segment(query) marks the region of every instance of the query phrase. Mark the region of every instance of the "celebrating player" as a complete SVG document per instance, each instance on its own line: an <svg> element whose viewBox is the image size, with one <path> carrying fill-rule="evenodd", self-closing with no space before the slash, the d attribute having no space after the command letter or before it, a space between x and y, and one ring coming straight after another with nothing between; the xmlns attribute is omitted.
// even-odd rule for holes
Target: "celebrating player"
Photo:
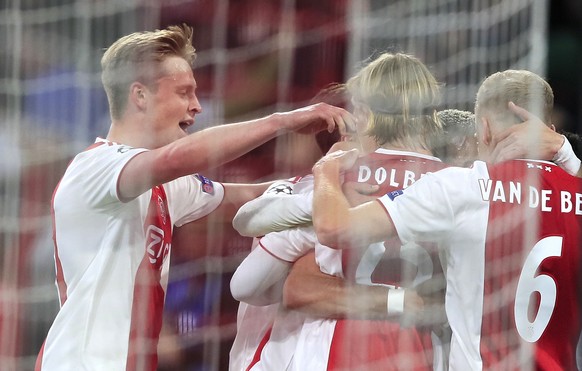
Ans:
<svg viewBox="0 0 582 371"><path fill-rule="evenodd" d="M121 38L108 48L102 59L102 80L108 97L112 122L106 139L98 138L95 144L74 158L55 191L52 204L56 271L60 308L37 360L36 370L79 369L119 370L155 370L157 362L156 350L161 326L165 291L164 275L168 269L173 227L183 225L213 212L236 209L243 202L262 193L269 184L249 185L221 185L195 173L230 161L286 131L316 132L338 128L343 135L351 119L348 112L340 108L320 104L251 121L214 127L188 136L186 129L192 125L201 108L196 95L196 83L192 70L195 51L192 45L192 28L172 26L163 30L135 33Z"/></svg>

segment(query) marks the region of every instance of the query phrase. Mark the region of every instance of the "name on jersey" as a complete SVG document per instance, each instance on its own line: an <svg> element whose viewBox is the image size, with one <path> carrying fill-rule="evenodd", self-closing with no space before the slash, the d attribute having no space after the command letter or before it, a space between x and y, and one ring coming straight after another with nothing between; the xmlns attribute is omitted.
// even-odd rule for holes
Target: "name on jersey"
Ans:
<svg viewBox="0 0 582 371"><path fill-rule="evenodd" d="M505 181L486 179L479 179L479 186L482 198L485 201L523 204L521 203L525 201L530 208L538 208L544 212L553 212L552 202L555 197L559 197L561 213L568 213L573 212L577 215L582 215L582 193L573 193L562 190L558 194L554 194L551 190L541 189L531 186L522 187L520 182Z"/></svg>
<svg viewBox="0 0 582 371"><path fill-rule="evenodd" d="M369 182L372 178L379 186L389 181L389 185L396 188L406 188L416 181L417 175L415 172L409 170L399 171L393 168L388 170L383 167L378 167L373 170L368 166L363 165L359 167L358 174L358 182ZM422 173L420 177L425 176Z"/></svg>

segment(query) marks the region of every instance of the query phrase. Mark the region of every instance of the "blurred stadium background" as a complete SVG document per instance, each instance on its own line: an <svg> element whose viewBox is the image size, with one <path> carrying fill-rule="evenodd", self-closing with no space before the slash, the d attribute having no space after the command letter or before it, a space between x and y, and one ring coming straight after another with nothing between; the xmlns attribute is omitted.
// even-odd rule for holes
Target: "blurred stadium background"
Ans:
<svg viewBox="0 0 582 371"><path fill-rule="evenodd" d="M575 0L296 0L2 0L0 12L0 238L0 370L30 370L58 307L54 278L49 207L52 192L70 158L93 141L95 136L106 136L109 123L106 100L100 84L99 63L103 50L119 37L134 31L158 28L184 22L193 26L198 53L195 75L204 112L197 119L196 130L211 125L248 118L308 103L327 83L344 81L371 53L385 50L404 51L419 56L445 85L443 107L472 110L476 90L481 80L492 72L509 68L526 68L548 78L555 91L557 114L554 122L559 128L580 133L582 124L582 2ZM170 370L227 370L229 347L235 334L237 305L228 291L229 277L249 249L250 241L235 235L228 227L216 226L211 234L194 240L191 254L173 254L160 368ZM257 181L309 172L313 162L321 155L316 140L308 136L290 135L275 139L238 160L204 175L222 181Z"/></svg>

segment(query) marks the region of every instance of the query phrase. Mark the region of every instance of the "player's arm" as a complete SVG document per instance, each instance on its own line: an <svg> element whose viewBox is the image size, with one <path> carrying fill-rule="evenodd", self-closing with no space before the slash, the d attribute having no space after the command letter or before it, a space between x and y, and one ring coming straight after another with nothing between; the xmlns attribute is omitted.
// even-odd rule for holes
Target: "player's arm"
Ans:
<svg viewBox="0 0 582 371"><path fill-rule="evenodd" d="M357 158L358 152L353 150L350 151L339 151L326 155L312 167L315 180L313 207L313 223L318 238L321 243L332 248L344 248L354 246L366 246L372 243L388 239L396 235L396 231L390 218L381 204L375 200L352 208L343 193L340 178L340 172L350 168Z"/></svg>
<svg viewBox="0 0 582 371"><path fill-rule="evenodd" d="M572 175L582 176L582 169L580 160L576 156L571 145L564 135L558 133L544 123L537 117L526 110L510 102L509 107L515 114L523 120L522 124L512 126L493 139L494 149L492 153L492 157L493 161L498 162L519 158L532 158L542 160L552 161Z"/></svg>
<svg viewBox="0 0 582 371"><path fill-rule="evenodd" d="M179 256L188 259L195 259L200 258L208 254L208 245L214 241L218 241L223 240L229 236L236 236L236 231L233 229L231 221L238 208L245 202L260 195L271 183L250 184L240 184L222 183L224 190L224 196L219 206L207 215L203 217L174 228L172 239L172 251ZM211 250L217 252L218 245Z"/></svg>
<svg viewBox="0 0 582 371"><path fill-rule="evenodd" d="M235 272L231 280L231 293L235 299L254 305L265 305L280 302L282 295L282 289L285 277L294 262L315 246L315 237L312 228L297 228L289 230L271 233L260 239L258 245L244 260Z"/></svg>
<svg viewBox="0 0 582 371"><path fill-rule="evenodd" d="M352 119L349 113L343 109L321 103L285 113L276 113L263 118L245 122L216 126L189 135L163 147L136 155L125 167L118 181L118 192L121 200L128 200L136 197L156 185L162 184L182 176L198 172L218 166L237 158L282 133L292 131L315 133L326 129L331 132L338 126L340 133L344 134L353 127Z"/></svg>
<svg viewBox="0 0 582 371"><path fill-rule="evenodd" d="M413 290L395 289L377 285L373 286L351 284L339 277L329 275L322 272L314 259L314 253L310 252L295 262L285 282L283 294L283 303L286 308L303 312L313 316L325 318L387 319L400 317L404 310L410 313L420 311L423 306L423 300Z"/></svg>
<svg viewBox="0 0 582 371"><path fill-rule="evenodd" d="M311 225L312 221L312 205L313 193L285 194L278 193L274 194L268 190L265 194L255 199L248 202L239 209L233 220L233 227L243 236L255 237L264 235L271 232L279 231L290 228L301 226ZM352 205L362 203L375 198L367 195L377 191L377 186L371 185L364 183L350 182L344 184L343 190ZM273 184L274 189L280 183L278 182Z"/></svg>
<svg viewBox="0 0 582 371"><path fill-rule="evenodd" d="M245 302L252 305L262 306L280 302L282 295L282 288L286 277L292 264L276 258L259 246L252 250L250 254L245 258L234 273L230 283L230 288L233 298L238 301Z"/></svg>
<svg viewBox="0 0 582 371"><path fill-rule="evenodd" d="M232 220L233 227L237 232L243 236L256 237L265 235L271 232L281 231L285 229L311 224L311 209L312 199L311 195L303 194L293 194L293 189L294 183L290 180L281 180L275 182L260 196L247 202L241 206Z"/></svg>

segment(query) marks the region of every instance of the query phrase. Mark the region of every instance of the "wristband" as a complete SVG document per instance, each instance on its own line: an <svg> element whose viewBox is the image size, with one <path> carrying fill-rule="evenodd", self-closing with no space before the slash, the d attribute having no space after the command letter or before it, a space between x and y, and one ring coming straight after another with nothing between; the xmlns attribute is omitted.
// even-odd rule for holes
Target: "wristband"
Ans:
<svg viewBox="0 0 582 371"><path fill-rule="evenodd" d="M402 314L404 310L404 301L405 289L391 288L388 289L387 302L387 312L389 315L398 314Z"/></svg>
<svg viewBox="0 0 582 371"><path fill-rule="evenodd" d="M564 143L552 160L556 164L571 175L576 175L580 169L581 163L580 159L577 158L569 141L566 137L562 135L564 138Z"/></svg>

